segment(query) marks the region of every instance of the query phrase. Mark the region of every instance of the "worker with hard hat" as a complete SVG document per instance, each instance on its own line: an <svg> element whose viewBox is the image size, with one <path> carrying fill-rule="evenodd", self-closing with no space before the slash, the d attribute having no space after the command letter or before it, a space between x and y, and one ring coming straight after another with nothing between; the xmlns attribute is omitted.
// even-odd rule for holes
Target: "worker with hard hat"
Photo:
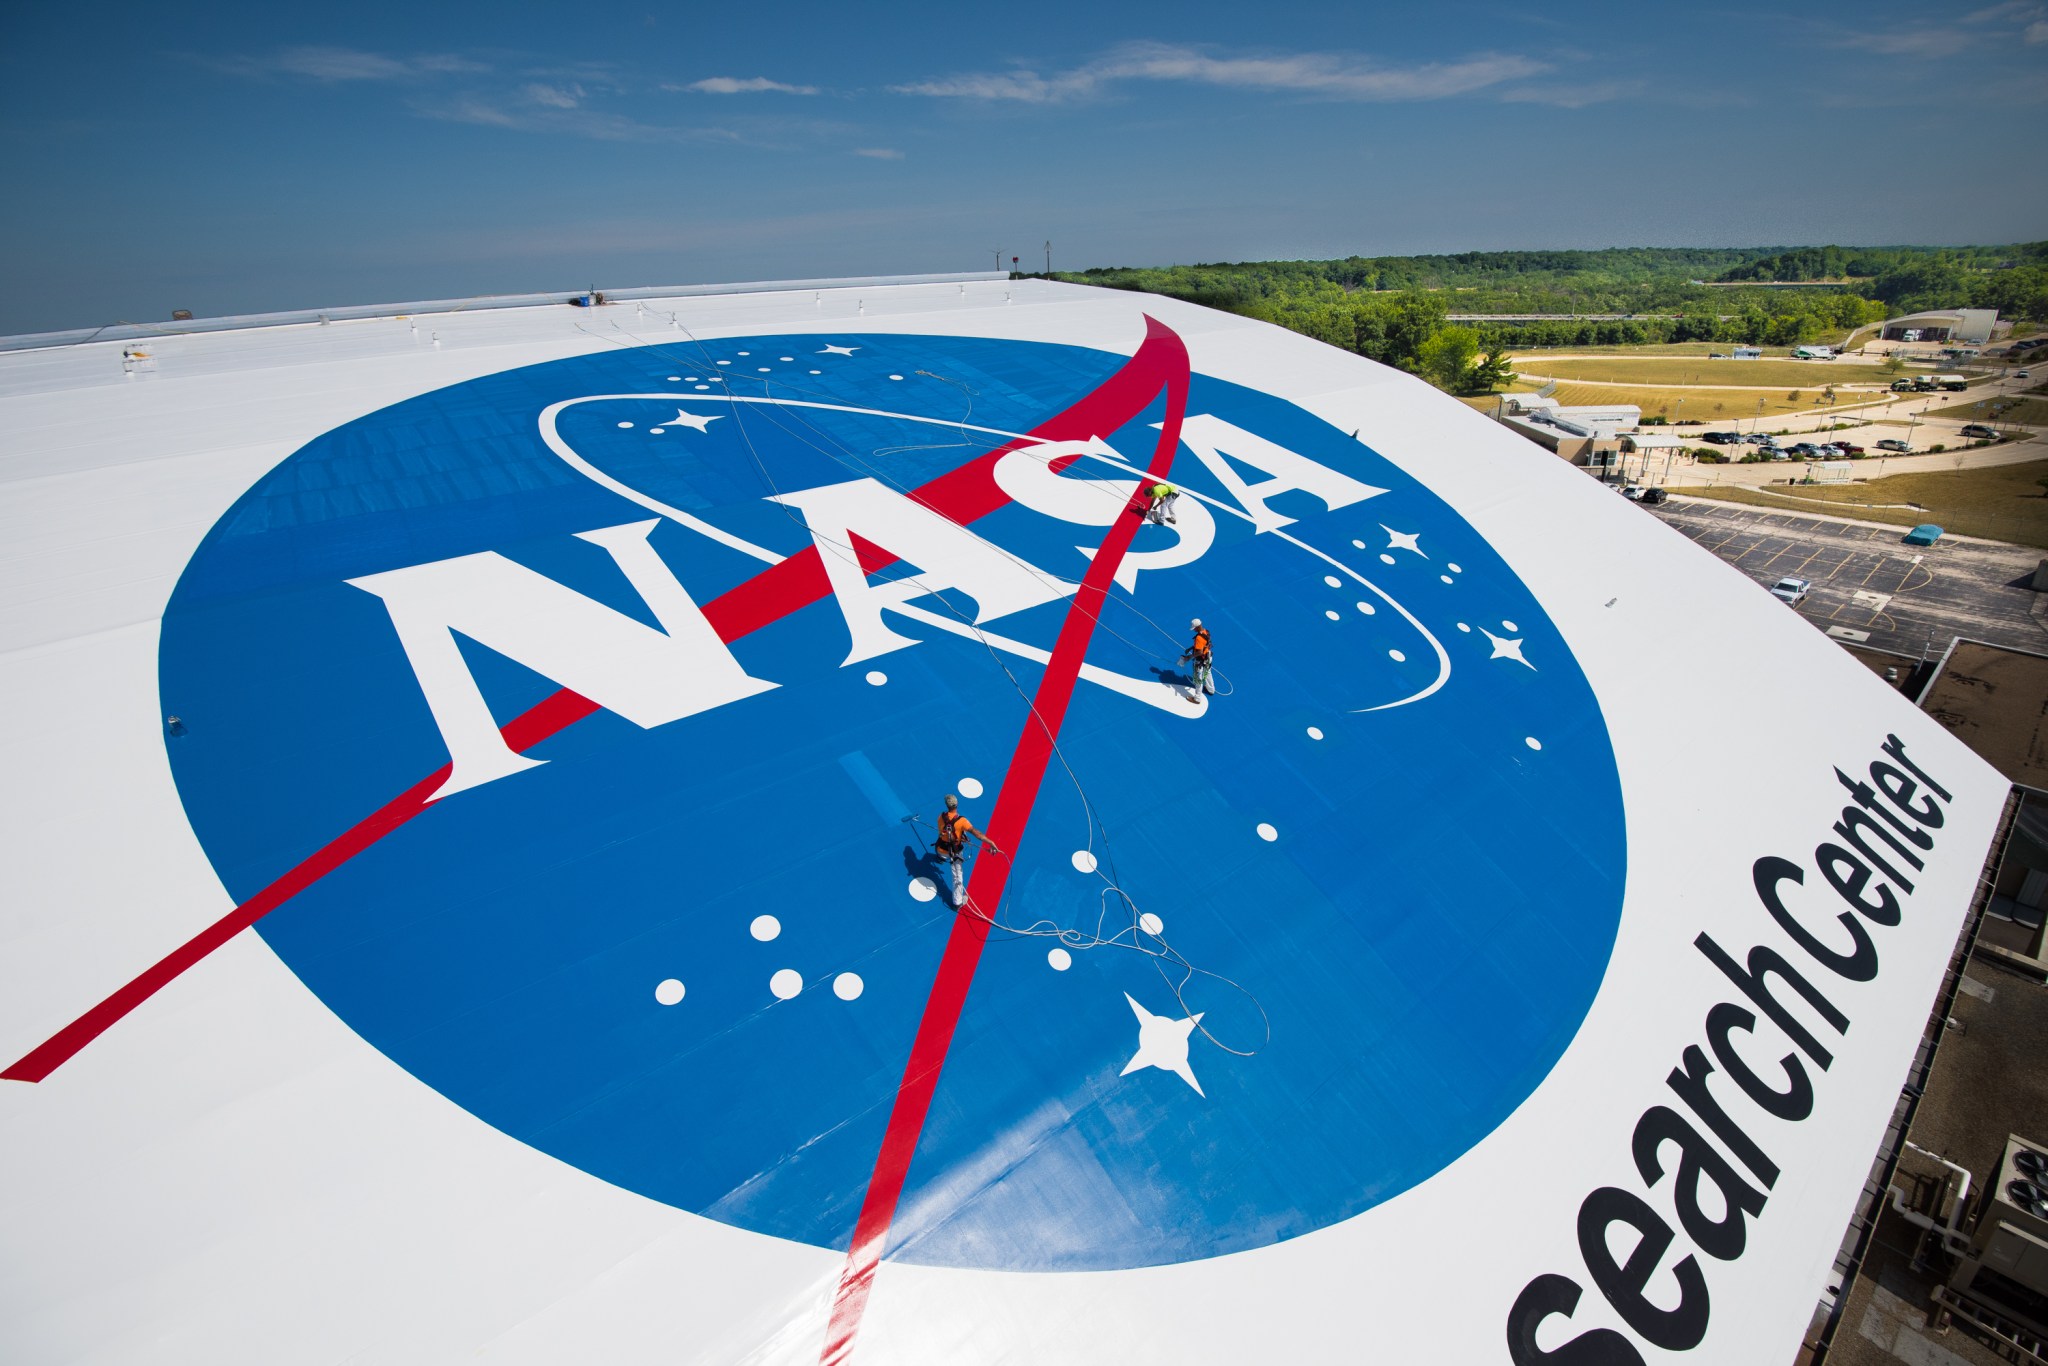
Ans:
<svg viewBox="0 0 2048 1366"><path fill-rule="evenodd" d="M958 811L958 797L949 793L944 798L944 810L939 818L936 850L941 860L950 865L953 905L957 908L964 904L965 884L964 855L967 839L972 838L989 851L999 853L1003 852L977 830L966 817Z"/></svg>
<svg viewBox="0 0 2048 1366"><path fill-rule="evenodd" d="M1192 662L1192 677L1194 685L1203 693L1214 695L1212 646L1210 633L1199 617L1191 621L1193 637L1190 645L1181 657L1182 662Z"/></svg>

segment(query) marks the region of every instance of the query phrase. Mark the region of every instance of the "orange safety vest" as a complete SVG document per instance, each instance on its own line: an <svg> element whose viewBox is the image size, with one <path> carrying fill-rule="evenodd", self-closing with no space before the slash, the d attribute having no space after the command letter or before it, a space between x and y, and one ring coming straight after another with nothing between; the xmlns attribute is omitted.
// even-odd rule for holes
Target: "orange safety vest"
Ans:
<svg viewBox="0 0 2048 1366"><path fill-rule="evenodd" d="M948 811L941 814L939 821L938 850L949 857L963 851L966 834L972 833L974 829L964 816L955 811Z"/></svg>
<svg viewBox="0 0 2048 1366"><path fill-rule="evenodd" d="M1210 634L1206 626L1196 630L1190 649L1195 658L1200 661L1207 662L1211 655Z"/></svg>

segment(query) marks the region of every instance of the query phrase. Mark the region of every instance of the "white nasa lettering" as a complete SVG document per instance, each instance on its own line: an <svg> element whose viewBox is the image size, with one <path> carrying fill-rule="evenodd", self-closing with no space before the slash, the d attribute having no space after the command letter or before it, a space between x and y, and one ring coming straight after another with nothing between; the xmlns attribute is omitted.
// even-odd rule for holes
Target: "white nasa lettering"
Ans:
<svg viewBox="0 0 2048 1366"><path fill-rule="evenodd" d="M945 517L869 478L773 496L769 499L799 509L812 534L831 587L849 630L850 646L844 666L920 643L889 628L881 613L943 589L958 589L975 599L977 624L1069 596L1076 586L1030 565ZM856 535L917 568L916 578L871 585L851 547Z"/></svg>
<svg viewBox="0 0 2048 1366"><path fill-rule="evenodd" d="M507 745L453 637L458 632L646 729L776 688L748 675L647 540L658 519L579 533L579 537L605 549L661 625L655 629L492 551L349 579L351 585L382 598L452 760L450 776L434 794L435 800L544 763L521 756Z"/></svg>
<svg viewBox="0 0 2048 1366"><path fill-rule="evenodd" d="M1064 455L1093 455L1123 462L1119 453L1098 437L1087 441L1045 443L1008 452L999 459L992 474L997 484L1015 502L1041 514L1078 525L1108 527L1127 509L1140 481L1133 479L1086 479L1054 472L1049 462ZM1139 572L1183 566L1198 560L1214 544L1215 522L1207 507L1193 499L1182 499L1176 506L1175 543L1162 549L1127 553L1117 569L1114 580L1127 591L1135 591ZM1084 545L1075 548L1091 560L1097 548Z"/></svg>
<svg viewBox="0 0 2048 1366"><path fill-rule="evenodd" d="M1362 483L1210 414L1189 415L1183 423L1181 440L1249 514L1258 533L1272 531L1296 521L1268 507L1265 500L1287 491L1311 492L1332 511L1383 494L1386 490ZM1266 471L1272 478L1247 486L1224 455Z"/></svg>

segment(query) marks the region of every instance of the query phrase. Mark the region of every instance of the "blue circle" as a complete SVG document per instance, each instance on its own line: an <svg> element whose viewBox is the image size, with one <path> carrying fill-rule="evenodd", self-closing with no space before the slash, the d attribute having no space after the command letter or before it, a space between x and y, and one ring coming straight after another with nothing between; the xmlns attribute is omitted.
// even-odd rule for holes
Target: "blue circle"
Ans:
<svg viewBox="0 0 2048 1366"><path fill-rule="evenodd" d="M1182 1261L1262 1246L1349 1218L1436 1173L1494 1128L1539 1084L1582 1022L1613 947L1626 870L1620 785L1599 705L1564 640L1498 553L1421 482L1285 399L1197 374L1187 404L1216 451L1179 450L1180 527L1142 527L1132 555L1170 561L1180 534L1210 509L1215 541L1193 562L1146 569L1102 614L1087 659L1139 691L1079 685L1010 876L1002 921L983 953L896 1212L889 1256L927 1264L1032 1270L1108 1269ZM725 1223L822 1247L846 1247L956 912L912 881L945 878L924 848L942 796L971 776L987 791L962 807L985 830L1043 670L1026 655L892 615L913 646L852 663L841 605L829 595L732 642L738 664L773 689L648 729L603 709L534 746L540 765L447 797L382 836L257 923L265 942L342 1020L406 1070L496 1128L606 1181ZM913 489L1062 411L1099 386L1126 358L1077 347L947 336L766 336L620 350L498 373L392 405L323 434L264 476L214 526L182 575L162 624L162 704L185 722L168 753L192 825L230 894L243 901L433 773L450 755L385 601L350 579L491 553L654 630L655 615L608 552L577 533L649 521L648 507L578 472L541 438L541 413L558 402L560 440L607 479L783 556L812 544L801 513L767 498L864 478ZM974 532L1047 574L1078 582L1103 532L1012 504L974 522ZM761 573L761 562L665 517L645 542L700 605ZM456 634L462 662L500 725L558 691L560 681ZM1268 486L1275 447L1376 491L1333 508L1317 492ZM1213 630L1221 694L1197 706L1178 659L1192 617ZM1007 640L1049 650L1068 609L1063 598L979 624ZM823 374L793 381L720 372L738 349L809 356ZM1139 469L1151 458L1163 399L1105 440ZM1287 522L1262 532L1239 515L1247 486ZM922 605L972 618L976 604L956 591ZM770 979L794 972L802 990L783 1000ZM654 996L668 978L687 987L673 1007ZM664 393L671 373L714 390ZM1086 460L1070 476L1119 477Z"/></svg>

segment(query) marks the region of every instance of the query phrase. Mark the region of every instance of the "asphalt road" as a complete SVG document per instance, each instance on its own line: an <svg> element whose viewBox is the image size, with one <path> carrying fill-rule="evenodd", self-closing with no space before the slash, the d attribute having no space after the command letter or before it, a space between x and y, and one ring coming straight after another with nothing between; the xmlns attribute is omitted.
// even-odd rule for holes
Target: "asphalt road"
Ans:
<svg viewBox="0 0 2048 1366"><path fill-rule="evenodd" d="M2026 586L2043 556L2035 549L1945 537L1932 548L1903 545L1903 528L1801 516L1750 507L1702 502L1672 502L1645 510L1766 586L1791 575L1812 581L1810 595L1794 609L1836 640L1913 656L1938 656L1955 635L2048 654L2048 626L2031 614L2037 598L2048 599Z"/></svg>

